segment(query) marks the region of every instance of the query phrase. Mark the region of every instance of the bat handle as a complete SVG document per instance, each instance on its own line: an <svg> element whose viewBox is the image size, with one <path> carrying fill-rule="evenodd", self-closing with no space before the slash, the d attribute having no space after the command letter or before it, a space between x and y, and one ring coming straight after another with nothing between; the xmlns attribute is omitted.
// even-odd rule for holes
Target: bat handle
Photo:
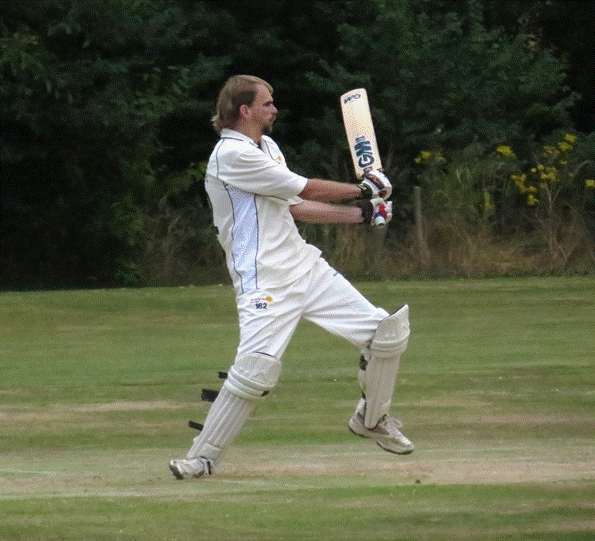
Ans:
<svg viewBox="0 0 595 541"><path fill-rule="evenodd" d="M385 219L380 215L376 215L378 216L375 216L374 221L375 225L379 227L384 227L384 226L386 223Z"/></svg>

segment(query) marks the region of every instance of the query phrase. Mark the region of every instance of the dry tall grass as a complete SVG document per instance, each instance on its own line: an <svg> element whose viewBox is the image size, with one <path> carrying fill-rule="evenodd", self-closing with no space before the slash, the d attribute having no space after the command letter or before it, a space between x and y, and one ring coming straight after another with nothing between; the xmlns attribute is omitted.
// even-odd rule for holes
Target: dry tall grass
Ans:
<svg viewBox="0 0 595 541"><path fill-rule="evenodd" d="M484 221L469 221L456 214L444 214L423 218L424 253L420 248L416 230L412 225L404 232L394 223L383 229L348 225L300 226L303 235L322 250L325 258L337 269L351 279L387 280L423 277L487 277L532 275L595 274L595 239L578 213L569 212L564 215L557 215L549 222L535 222L524 230L518 229L506 234L496 234L493 226ZM212 225L197 226L194 212L165 212L146 218L144 228L144 249L137 262L142 282L147 285L199 285L213 283L230 283L222 250L219 246Z"/></svg>

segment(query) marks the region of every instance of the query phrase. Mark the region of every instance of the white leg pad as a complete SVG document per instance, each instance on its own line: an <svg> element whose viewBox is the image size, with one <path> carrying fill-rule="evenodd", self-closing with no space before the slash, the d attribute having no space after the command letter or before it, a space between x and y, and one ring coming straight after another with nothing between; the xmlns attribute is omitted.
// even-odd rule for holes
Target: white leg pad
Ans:
<svg viewBox="0 0 595 541"><path fill-rule="evenodd" d="M266 395L276 384L280 376L281 370L281 362L274 357L269 355L258 353L253 353L237 359L229 371L228 376L224 384L232 393L250 400L256 400Z"/></svg>
<svg viewBox="0 0 595 541"><path fill-rule="evenodd" d="M223 387L211 407L204 424L204 428L198 436L194 438L192 445L186 456L187 459L202 457L212 460L214 464L219 460L225 449L236 437L249 417L256 403L254 400L248 400L232 394L229 390Z"/></svg>
<svg viewBox="0 0 595 541"><path fill-rule="evenodd" d="M214 463L219 460L227 446L234 440L249 417L258 400L264 397L277 382L281 372L281 363L274 357L267 355L256 353L237 359L231 368L220 392L210 408L201 433L193 440L193 444L187 454L186 459L202 457L212 460Z"/></svg>
<svg viewBox="0 0 595 541"><path fill-rule="evenodd" d="M369 347L369 352L364 355L367 364L364 370L360 370L358 378L365 396L364 426L371 429L375 427L383 416L388 414L392 400L401 355L406 350L410 331L408 313L410 308L406 305L399 310L381 321ZM357 409L361 411L361 401Z"/></svg>

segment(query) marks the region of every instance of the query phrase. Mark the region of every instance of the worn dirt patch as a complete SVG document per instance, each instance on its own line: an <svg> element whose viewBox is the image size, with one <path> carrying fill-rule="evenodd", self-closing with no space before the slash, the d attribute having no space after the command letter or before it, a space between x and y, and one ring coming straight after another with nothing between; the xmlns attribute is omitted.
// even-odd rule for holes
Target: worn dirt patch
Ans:
<svg viewBox="0 0 595 541"><path fill-rule="evenodd" d="M346 476L382 478L397 483L450 484L527 483L595 480L595 447L584 442L570 442L568 446L553 443L550 447L536 448L529 446L508 446L499 448L475 446L465 448L444 450L419 447L413 454L405 456L393 455L370 448L364 440L361 445L300 447L292 452L261 449L257 452L250 451L250 456L258 459L246 460L245 451L235 449L230 452L227 461L220 464L219 473L228 476L255 477L271 475L311 476Z"/></svg>
<svg viewBox="0 0 595 541"><path fill-rule="evenodd" d="M50 421L54 420L63 422L69 419L78 417L81 414L114 412L121 411L177 410L195 406L195 404L184 404L179 402L159 401L116 401L107 403L71 404L52 404L41 410L37 407L28 409L21 406L11 408L4 406L0 411L0 422L11 422Z"/></svg>
<svg viewBox="0 0 595 541"><path fill-rule="evenodd" d="M221 461L212 480L239 484L262 483L281 486L291 483L316 487L450 484L543 483L595 483L595 445L590 430L567 430L562 436L555 425L586 427L590 420L585 413L544 416L533 413L483 414L479 412L451 415L447 421L461 424L455 429L437 414L417 416L412 431L417 448L412 455L403 456L386 453L369 440L354 437L343 444L278 444L271 446L238 442ZM178 490L170 484L173 480L167 467L169 459L183 455L186 449L161 449L158 440L154 448L138 450L95 449L82 451L77 449L48 452L38 449L0 455L0 493L6 498L16 497L62 495L79 496L107 491L123 495ZM44 426L56 430L52 422L80 424L82 415L87 428L94 422L91 415L125 411L177 410L196 407L194 403L181 403L173 401L116 401L111 403L53 404L43 409L18 406L0 408L0 419L7 437L15 427L42 434ZM541 430L530 430L537 425Z"/></svg>
<svg viewBox="0 0 595 541"><path fill-rule="evenodd" d="M184 483L175 482L167 467L168 460L180 454L178 450L169 449L68 451L60 451L41 456L35 452L0 455L0 499L39 497L73 497L107 495L124 497L174 494L178 497L196 497L197 492L223 492L232 490L283 490L359 486L381 486L483 484L547 484L570 486L592 486L595 482L595 450L589 441L555 442L550 446L536 447L521 445L494 448L477 445L458 449L419 448L409 456L389 455L366 440L345 445L305 445L273 447L246 445L233 446L217 468L215 476L205 481Z"/></svg>

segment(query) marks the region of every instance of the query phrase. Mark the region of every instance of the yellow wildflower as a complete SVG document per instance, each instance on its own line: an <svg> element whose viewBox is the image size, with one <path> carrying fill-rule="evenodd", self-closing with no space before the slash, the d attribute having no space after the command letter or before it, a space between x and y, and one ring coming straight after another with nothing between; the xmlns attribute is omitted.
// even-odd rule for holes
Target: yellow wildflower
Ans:
<svg viewBox="0 0 595 541"><path fill-rule="evenodd" d="M532 195L534 194L529 194L527 198L527 205L530 206L534 206L538 204L539 202L539 200Z"/></svg>
<svg viewBox="0 0 595 541"><path fill-rule="evenodd" d="M414 160L415 163L420 164L438 164L445 163L446 159L442 156L440 151L434 151L425 150L420 152L420 153Z"/></svg>
<svg viewBox="0 0 595 541"><path fill-rule="evenodd" d="M521 193L525 193L526 189L525 183L526 181L526 174L511 174L510 177L517 187L517 188Z"/></svg>
<svg viewBox="0 0 595 541"><path fill-rule="evenodd" d="M585 179L585 184L586 188L588 188L595 189L595 180L593 179L587 179L586 181Z"/></svg>
<svg viewBox="0 0 595 541"><path fill-rule="evenodd" d="M419 164L423 162L427 162L433 153L430 151L421 151L418 157L416 157L414 161Z"/></svg>
<svg viewBox="0 0 595 541"><path fill-rule="evenodd" d="M553 146L544 146L543 149L544 150L543 155L549 157L556 157L559 153L559 151Z"/></svg>
<svg viewBox="0 0 595 541"><path fill-rule="evenodd" d="M503 157L508 158L516 158L516 156L514 152L511 148L510 146L504 145L500 145L496 148L495 152Z"/></svg>
<svg viewBox="0 0 595 541"><path fill-rule="evenodd" d="M573 144L577 141L577 137L575 135L566 133L568 134L565 134L564 139L567 143Z"/></svg>
<svg viewBox="0 0 595 541"><path fill-rule="evenodd" d="M558 172L556 168L554 167L547 167L541 172L540 177L541 180L547 182L554 182L559 179L558 178Z"/></svg>
<svg viewBox="0 0 595 541"><path fill-rule="evenodd" d="M526 180L526 174L511 174L511 179L516 182L518 181L523 182Z"/></svg>
<svg viewBox="0 0 595 541"><path fill-rule="evenodd" d="M558 144L558 148L563 152L567 151L572 150L573 146L564 141L563 141L559 143Z"/></svg>

